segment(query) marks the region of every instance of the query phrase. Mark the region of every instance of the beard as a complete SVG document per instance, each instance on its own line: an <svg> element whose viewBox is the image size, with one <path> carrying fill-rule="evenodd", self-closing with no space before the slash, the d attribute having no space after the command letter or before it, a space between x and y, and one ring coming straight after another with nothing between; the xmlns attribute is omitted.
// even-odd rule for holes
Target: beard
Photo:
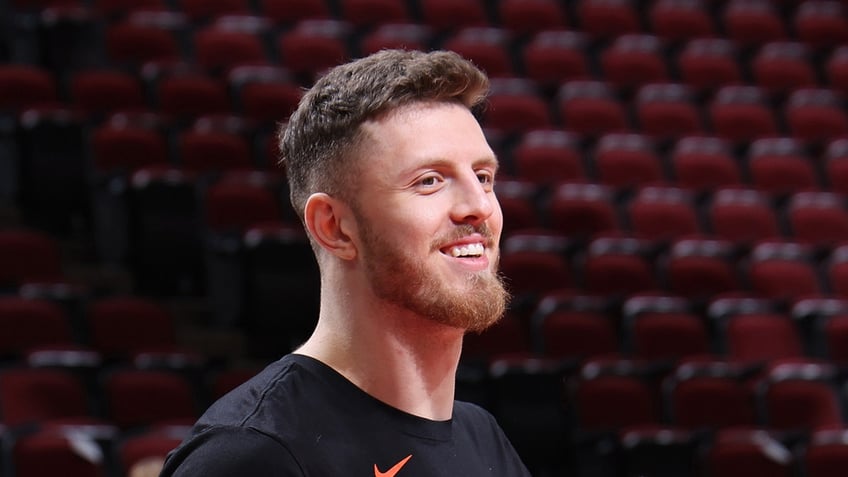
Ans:
<svg viewBox="0 0 848 477"><path fill-rule="evenodd" d="M421 261L404 253L402 249L393 242L384 240L369 227L367 223L360 220L364 250L362 252L368 278L376 296L393 304L409 310L435 322L473 332L481 332L497 322L505 312L509 296L498 273L490 271L466 274L464 287L452 287ZM463 225L458 227L448 236L433 240L431 251L437 253L445 244L474 233L479 233L484 237L487 249L494 246L494 237L486 225L478 227Z"/></svg>

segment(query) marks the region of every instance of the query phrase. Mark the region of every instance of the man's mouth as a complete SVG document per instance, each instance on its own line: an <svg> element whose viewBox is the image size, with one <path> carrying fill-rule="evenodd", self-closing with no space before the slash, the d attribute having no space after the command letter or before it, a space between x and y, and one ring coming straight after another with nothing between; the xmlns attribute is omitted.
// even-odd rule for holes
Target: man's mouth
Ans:
<svg viewBox="0 0 848 477"><path fill-rule="evenodd" d="M443 253L455 258L467 257L474 258L482 256L484 252L484 245L481 243L471 243L473 244L458 245L449 247L443 250Z"/></svg>

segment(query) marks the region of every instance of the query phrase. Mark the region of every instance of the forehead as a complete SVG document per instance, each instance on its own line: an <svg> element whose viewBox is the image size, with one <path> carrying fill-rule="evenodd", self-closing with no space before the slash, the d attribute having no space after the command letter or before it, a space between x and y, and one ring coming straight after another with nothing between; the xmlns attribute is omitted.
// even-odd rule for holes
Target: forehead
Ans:
<svg viewBox="0 0 848 477"><path fill-rule="evenodd" d="M408 105L393 110L362 125L365 138L362 145L365 161L371 164L377 163L384 167L394 167L413 165L418 162L467 160L472 161L495 161L495 157L478 122L467 108L459 104L451 103L422 102Z"/></svg>

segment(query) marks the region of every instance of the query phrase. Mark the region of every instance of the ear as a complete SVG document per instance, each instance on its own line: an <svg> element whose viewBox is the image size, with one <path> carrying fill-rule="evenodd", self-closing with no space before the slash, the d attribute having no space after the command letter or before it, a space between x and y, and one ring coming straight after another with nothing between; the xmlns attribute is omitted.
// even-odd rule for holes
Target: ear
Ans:
<svg viewBox="0 0 848 477"><path fill-rule="evenodd" d="M354 241L351 240L349 228L354 216L347 205L325 193L314 193L307 199L304 210L304 219L306 227L313 238L321 247L333 255L345 260L350 260L356 257L357 251Z"/></svg>

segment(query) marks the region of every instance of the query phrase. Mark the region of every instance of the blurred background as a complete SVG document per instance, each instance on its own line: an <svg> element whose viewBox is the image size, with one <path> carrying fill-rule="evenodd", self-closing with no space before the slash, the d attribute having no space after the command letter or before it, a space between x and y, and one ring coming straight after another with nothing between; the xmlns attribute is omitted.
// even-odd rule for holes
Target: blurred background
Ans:
<svg viewBox="0 0 848 477"><path fill-rule="evenodd" d="M474 61L492 77L492 95L480 121L503 166L496 187L506 217L501 268L515 297L507 316L493 330L468 336L458 378L458 397L482 404L496 416L535 476L841 477L848 466L848 373L848 110L848 1L827 0L0 0L0 477L123 477L139 460L168 453L208 404L305 339L314 324L317 308L317 266L289 202L284 170L277 167L275 130L291 113L304 89L330 66L385 48L451 49Z"/></svg>

